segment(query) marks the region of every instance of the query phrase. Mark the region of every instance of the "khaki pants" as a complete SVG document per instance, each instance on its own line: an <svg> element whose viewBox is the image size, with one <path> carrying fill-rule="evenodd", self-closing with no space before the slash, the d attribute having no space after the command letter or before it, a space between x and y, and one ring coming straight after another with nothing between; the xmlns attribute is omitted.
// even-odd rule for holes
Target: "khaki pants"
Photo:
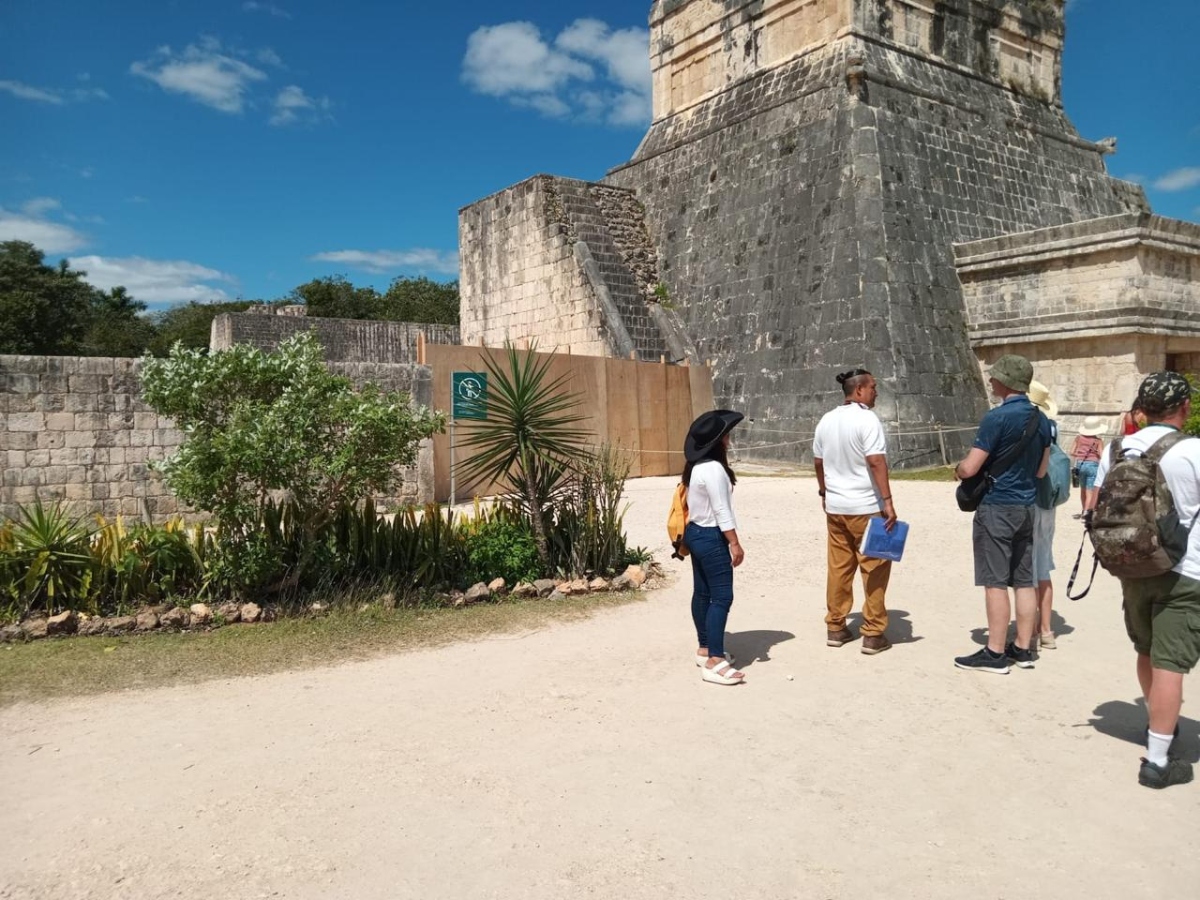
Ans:
<svg viewBox="0 0 1200 900"><path fill-rule="evenodd" d="M863 607L862 636L884 635L888 624L885 595L890 576L891 561L862 556L859 552L863 535L872 515L845 515L827 514L828 543L827 598L827 627L829 631L837 631L845 627L846 618L853 606L853 581L856 570L860 570L866 598Z"/></svg>

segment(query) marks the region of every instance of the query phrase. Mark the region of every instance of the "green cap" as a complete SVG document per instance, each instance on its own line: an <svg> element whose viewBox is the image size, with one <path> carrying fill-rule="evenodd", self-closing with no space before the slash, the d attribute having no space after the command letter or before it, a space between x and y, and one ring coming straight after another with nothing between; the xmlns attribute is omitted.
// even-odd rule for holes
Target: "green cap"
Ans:
<svg viewBox="0 0 1200 900"><path fill-rule="evenodd" d="M1009 354L1000 357L991 367L987 375L1014 391L1024 393L1028 391L1033 377L1033 369L1031 364L1024 356Z"/></svg>

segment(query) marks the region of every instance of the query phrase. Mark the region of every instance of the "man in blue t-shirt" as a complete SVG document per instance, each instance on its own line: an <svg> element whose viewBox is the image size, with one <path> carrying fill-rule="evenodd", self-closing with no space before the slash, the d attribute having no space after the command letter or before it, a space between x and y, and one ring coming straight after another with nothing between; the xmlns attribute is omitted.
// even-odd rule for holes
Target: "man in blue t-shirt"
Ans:
<svg viewBox="0 0 1200 900"><path fill-rule="evenodd" d="M977 510L973 522L975 585L984 587L988 624L988 645L976 653L954 659L956 666L963 669L996 674L1009 674L1010 661L1023 668L1032 668L1034 655L1032 642L1037 619L1037 598L1033 561L1034 508L1037 478L1044 476L1048 468L1051 433L1049 421L1026 397L1034 372L1028 360L1018 355L1004 355L987 372L992 393L1002 402L983 416L971 450L955 469L958 479L971 478L997 459L1004 459L1024 440L1024 448L1004 471L997 475ZM1008 627L1014 611L1007 590L1014 588L1016 612L1016 639L1007 644ZM1036 426L1031 436L1025 441L1025 429L1032 421Z"/></svg>

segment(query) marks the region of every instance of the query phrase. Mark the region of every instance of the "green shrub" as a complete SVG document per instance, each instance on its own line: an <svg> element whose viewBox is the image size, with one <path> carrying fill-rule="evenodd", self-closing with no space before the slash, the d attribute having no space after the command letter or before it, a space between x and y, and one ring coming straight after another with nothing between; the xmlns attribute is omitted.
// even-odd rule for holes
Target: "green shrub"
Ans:
<svg viewBox="0 0 1200 900"><path fill-rule="evenodd" d="M206 538L200 527L190 529L179 520L174 520L161 527L142 525L127 528L122 517L112 522L100 521L100 527L91 543L94 571L93 580L94 606L105 611L125 613L143 605L160 603L167 599L198 593L204 576L200 547Z"/></svg>
<svg viewBox="0 0 1200 900"><path fill-rule="evenodd" d="M531 529L519 514L501 507L494 513L484 518L473 527L467 538L468 582L489 581L497 577L504 578L509 585L536 579L541 574L541 570L537 546Z"/></svg>
<svg viewBox="0 0 1200 900"><path fill-rule="evenodd" d="M622 452L605 444L598 453L579 462L574 478L557 503L551 544L555 571L568 575L610 575L624 568L631 560L622 523L626 507L622 500L623 491L630 469L630 462Z"/></svg>
<svg viewBox="0 0 1200 900"><path fill-rule="evenodd" d="M141 373L144 400L159 414L172 418L186 437L177 452L157 466L171 492L193 507L213 514L216 526L214 545L208 551L206 587L212 593L251 596L293 588L318 575L328 563L324 533L339 510L373 494L385 493L399 475L399 467L414 462L419 442L443 428L444 416L412 405L407 395L382 392L370 384L357 391L348 379L331 374L324 365L320 345L311 333L304 333L286 340L269 354L243 344L211 355L176 345L167 359L143 359ZM272 496L285 491L290 503L280 507Z"/></svg>

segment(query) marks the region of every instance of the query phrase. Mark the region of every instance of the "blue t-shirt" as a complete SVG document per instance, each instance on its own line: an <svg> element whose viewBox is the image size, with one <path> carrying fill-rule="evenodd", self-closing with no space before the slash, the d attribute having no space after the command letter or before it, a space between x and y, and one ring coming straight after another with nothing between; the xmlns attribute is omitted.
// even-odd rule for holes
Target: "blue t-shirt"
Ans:
<svg viewBox="0 0 1200 900"><path fill-rule="evenodd" d="M1019 442L1031 414L1036 414L1040 419L1037 431L1031 438L1020 456L996 479L992 489L985 495L982 504L998 505L1033 506L1036 498L1036 474L1045 450L1052 441L1050 421L1022 394L1008 396L1001 405L990 410L981 421L973 446L987 451L990 455L986 465L1004 455Z"/></svg>

